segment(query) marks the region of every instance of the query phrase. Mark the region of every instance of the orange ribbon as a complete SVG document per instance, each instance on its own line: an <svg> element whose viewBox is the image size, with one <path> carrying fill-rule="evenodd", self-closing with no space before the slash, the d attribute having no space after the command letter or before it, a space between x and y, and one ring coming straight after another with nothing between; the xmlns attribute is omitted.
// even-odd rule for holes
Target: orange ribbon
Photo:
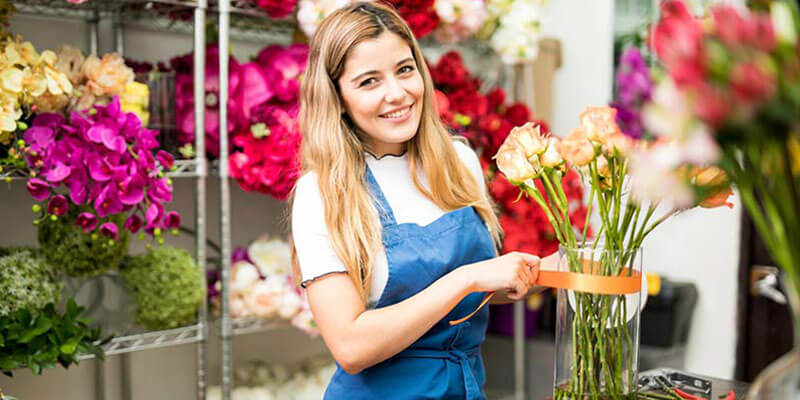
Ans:
<svg viewBox="0 0 800 400"><path fill-rule="evenodd" d="M626 268L621 271L619 276L605 276L596 274L597 261L592 263L595 268L589 268L589 260L585 260L584 272L540 271L536 281L536 285L596 294L611 295L621 295L641 292L641 272ZM450 321L450 326L462 323L470 318L489 302L495 292L488 292L478 307L472 313L458 320Z"/></svg>

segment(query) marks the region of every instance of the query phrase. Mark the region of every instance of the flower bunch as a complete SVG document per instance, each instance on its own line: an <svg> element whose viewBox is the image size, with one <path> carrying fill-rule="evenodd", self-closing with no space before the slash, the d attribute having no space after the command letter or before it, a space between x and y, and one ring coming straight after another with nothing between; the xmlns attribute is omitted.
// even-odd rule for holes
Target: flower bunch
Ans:
<svg viewBox="0 0 800 400"><path fill-rule="evenodd" d="M43 99L54 97L66 97L71 93L73 88L68 78L55 67L58 59L54 52L47 50L40 55L30 42L22 42L20 38L15 39L10 37L0 42L0 145L8 145L13 137L12 134L20 128L19 123L23 117L24 111Z"/></svg>
<svg viewBox="0 0 800 400"><path fill-rule="evenodd" d="M630 154L634 149L647 145L623 134L616 122L616 110L609 107L589 107L580 116L580 125L562 140L545 133L536 124L530 123L513 129L495 156L497 165L510 182L535 201L544 212L564 250L568 271L574 273L587 273L611 277L633 276L632 266L645 237L666 219L694 203L679 207L674 206L658 218L653 218L660 203L644 204L638 197L623 195L630 190L630 179L626 179L629 169ZM570 292L578 306L571 321L575 334L568 382L557 382L556 398L582 398L587 395L621 396L631 391L635 360L624 354L631 354L627 321L616 312L628 302L625 295L609 295ZM570 206L562 180L569 168L576 168L590 185L589 205L582 231L576 232L569 214ZM688 172L695 174L695 184L708 183L707 200L714 198L712 206L724 205L730 192L723 176L716 175L716 171L707 169ZM581 249L585 249L588 236L588 219L595 204L602 224L591 248L603 242L601 259L593 260L598 266L586 272Z"/></svg>
<svg viewBox="0 0 800 400"><path fill-rule="evenodd" d="M286 17L291 14L297 4L297 0L250 0L259 8L265 11L271 18L278 19Z"/></svg>
<svg viewBox="0 0 800 400"><path fill-rule="evenodd" d="M67 120L59 114L38 114L24 136L26 159L32 176L27 183L27 191L38 203L33 210L46 218L57 219L66 215L73 206L82 210L74 222L87 234L96 231L112 240L116 240L121 228L135 233L142 229L162 242L161 234L164 229L177 229L180 224L180 216L176 211L166 212L164 205L172 200L171 181L163 175L173 167L173 158L168 152L153 150L159 145L155 136L159 133L145 128L137 116L121 111L119 100L116 96L107 106L96 105L87 114L73 111ZM128 216L122 227L110 218L120 214Z"/></svg>
<svg viewBox="0 0 800 400"><path fill-rule="evenodd" d="M239 368L234 371L234 379L237 385L233 390L233 397L255 400L287 399L294 400L322 398L327 385L336 369L335 365L328 355L310 358L302 361L299 365L291 367L258 363ZM208 399L221 399L220 387L210 387Z"/></svg>
<svg viewBox="0 0 800 400"><path fill-rule="evenodd" d="M800 288L800 216L800 137L797 111L800 106L800 45L798 38L800 14L793 3L771 2L764 12L741 9L722 4L712 6L706 18L693 18L683 1L666 1L661 4L661 15L651 34L650 43L663 68L663 75L643 109L643 121L648 132L663 142L642 153L634 175L640 197L660 199L668 195L654 185L656 181L667 181L686 202L696 201L698 194L691 185L698 182L718 186L728 179L736 185L755 226L775 261L787 274L789 287ZM699 173L687 165L713 165L711 172ZM712 204L721 201L712 197Z"/></svg>
<svg viewBox="0 0 800 400"><path fill-rule="evenodd" d="M489 16L487 10L484 0L435 0L434 4L434 8L439 18L440 24L434 32L434 36L439 42L448 43L453 43L461 41L478 32Z"/></svg>
<svg viewBox="0 0 800 400"><path fill-rule="evenodd" d="M642 107L651 97L654 85L650 70L640 50L636 47L630 47L623 52L615 77L617 93L617 99L610 105L617 110L617 122L623 133L632 138L641 138L644 133L641 114Z"/></svg>
<svg viewBox="0 0 800 400"><path fill-rule="evenodd" d="M317 28L324 18L331 14L337 9L347 5L352 1L349 0L299 0L297 16L298 24L305 35L309 38L313 36Z"/></svg>
<svg viewBox="0 0 800 400"><path fill-rule="evenodd" d="M516 63L535 59L538 55L539 47L539 41L541 37L541 0L489 0L487 4L490 16L479 33L479 37L488 39L493 49L499 54L505 63Z"/></svg>
<svg viewBox="0 0 800 400"><path fill-rule="evenodd" d="M254 241L245 249L237 249L232 256L230 302L231 316L235 318L246 317L254 317L264 319L278 318L288 320L296 327L311 335L317 335L318 331L313 321L308 304L303 293L295 287L291 273L291 261L290 248L286 242L276 239L261 238ZM218 303L219 299L212 298L211 303ZM214 282L213 286L218 286L220 282Z"/></svg>
<svg viewBox="0 0 800 400"><path fill-rule="evenodd" d="M440 18L437 12L434 8L434 0L388 0L389 3L393 5L409 26L416 38L420 39L426 36L435 30L440 25Z"/></svg>
<svg viewBox="0 0 800 400"><path fill-rule="evenodd" d="M558 246L557 238L543 211L529 198L519 198L518 191L503 174L497 174L491 159L514 126L522 125L533 119L529 109L522 103L507 104L503 89L494 89L485 95L479 91L481 82L470 74L457 52L448 52L430 69L437 90L437 105L441 117L456 132L468 138L482 159L482 165L489 182L488 188L493 200L501 207L500 223L505 233L503 251L526 251L534 254L545 255L552 253ZM577 173L570 173L563 176L566 195L571 206L569 213L571 219L581 230L584 226L586 208L583 204L583 192ZM540 120L536 123L547 133L547 125Z"/></svg>
<svg viewBox="0 0 800 400"><path fill-rule="evenodd" d="M253 105L247 109L248 123L238 128L233 138L234 150L230 157L230 166L231 176L239 182L240 187L247 191L258 191L282 200L286 198L293 187L300 173L299 158L300 134L297 116L299 100L299 78L305 69L308 47L304 45L293 45L288 47L270 46L261 51L254 62L245 64L244 69L251 65L256 74L261 73L268 86L265 95L249 103ZM251 80L243 89L251 94L258 91L249 88Z"/></svg>

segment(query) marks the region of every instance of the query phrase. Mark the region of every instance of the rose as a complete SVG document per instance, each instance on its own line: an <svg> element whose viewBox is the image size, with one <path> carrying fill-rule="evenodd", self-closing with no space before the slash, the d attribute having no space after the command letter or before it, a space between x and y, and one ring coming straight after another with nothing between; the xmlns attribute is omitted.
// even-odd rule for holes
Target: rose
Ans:
<svg viewBox="0 0 800 400"><path fill-rule="evenodd" d="M231 267L231 288L232 292L243 293L255 283L259 280L260 275L256 267L253 265L245 261L241 261L233 264Z"/></svg>
<svg viewBox="0 0 800 400"><path fill-rule="evenodd" d="M522 150L526 157L530 159L532 157L543 153L547 148L547 139L541 132L541 128L533 123L529 122L521 126L513 128L506 139L507 142L512 141L517 143L519 150Z"/></svg>
<svg viewBox="0 0 800 400"><path fill-rule="evenodd" d="M559 153L558 149L560 142L557 138L552 137L548 137L546 143L546 149L543 154L541 154L539 158L540 162L543 167L555 168L563 164L564 160Z"/></svg>
<svg viewBox="0 0 800 400"><path fill-rule="evenodd" d="M538 172L525 156L525 152L513 144L507 141L503 144L495 157L496 162L499 170L507 177L509 181L515 184L519 184L537 176Z"/></svg>
<svg viewBox="0 0 800 400"><path fill-rule="evenodd" d="M267 277L272 276L280 276L285 275L290 271L291 259L291 250L287 244L280 240L271 240L259 239L250 244L247 251L249 259L255 264L262 275Z"/></svg>
<svg viewBox="0 0 800 400"><path fill-rule="evenodd" d="M588 140L603 143L608 137L621 133L616 123L616 110L607 106L601 107L589 107L580 114L580 120L586 136Z"/></svg>
<svg viewBox="0 0 800 400"><path fill-rule="evenodd" d="M96 96L111 95L116 95L120 94L124 91L126 84L133 80L133 71L125 65L124 61L121 56L115 53L104 54L103 59L98 59L95 55L90 55L83 64L83 72L88 80L86 86L90 93Z"/></svg>
<svg viewBox="0 0 800 400"><path fill-rule="evenodd" d="M260 318L272 318L277 312L281 294L284 290L281 283L277 279L269 276L266 280L260 280L255 283L245 295L244 299L249 311Z"/></svg>
<svg viewBox="0 0 800 400"><path fill-rule="evenodd" d="M727 200L733 195L728 177L722 169L713 166L704 168L697 168L692 171L691 175L694 180L694 184L700 188L706 188L710 191L709 195L699 202L699 206L706 208L715 208L725 206L732 208L733 204Z"/></svg>

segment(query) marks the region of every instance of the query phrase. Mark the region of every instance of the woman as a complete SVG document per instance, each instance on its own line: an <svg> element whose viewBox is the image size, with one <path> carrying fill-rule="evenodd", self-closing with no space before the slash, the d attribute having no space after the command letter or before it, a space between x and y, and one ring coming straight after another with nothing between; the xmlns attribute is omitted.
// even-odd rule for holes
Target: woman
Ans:
<svg viewBox="0 0 800 400"><path fill-rule="evenodd" d="M311 42L308 66L302 81L300 121L303 134L302 153L304 173L296 185L292 208L292 231L296 276L301 276L315 321L339 367L326 390L325 399L483 399L485 376L479 349L484 337L489 314L486 306L464 323L452 326L449 322L468 315L477 308L487 291L498 291L498 298L522 299L537 280L540 259L524 252L496 256L500 227L488 198L478 158L468 146L452 139L437 116L431 78L418 45L406 23L391 9L379 4L356 3L335 11L321 23Z"/></svg>

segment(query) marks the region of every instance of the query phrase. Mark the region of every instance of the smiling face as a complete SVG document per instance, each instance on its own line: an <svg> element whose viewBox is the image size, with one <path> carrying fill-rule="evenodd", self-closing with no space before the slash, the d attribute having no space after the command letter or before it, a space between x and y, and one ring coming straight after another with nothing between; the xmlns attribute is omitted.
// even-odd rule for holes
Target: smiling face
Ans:
<svg viewBox="0 0 800 400"><path fill-rule="evenodd" d="M389 31L385 31L376 38L364 41L353 47L346 59L343 72L339 80L340 93L348 115L361 131L367 135L363 138L366 148L376 156L387 154L400 154L405 150L406 142L415 136L419 125L424 95L424 84L415 62L411 48L400 36Z"/></svg>

